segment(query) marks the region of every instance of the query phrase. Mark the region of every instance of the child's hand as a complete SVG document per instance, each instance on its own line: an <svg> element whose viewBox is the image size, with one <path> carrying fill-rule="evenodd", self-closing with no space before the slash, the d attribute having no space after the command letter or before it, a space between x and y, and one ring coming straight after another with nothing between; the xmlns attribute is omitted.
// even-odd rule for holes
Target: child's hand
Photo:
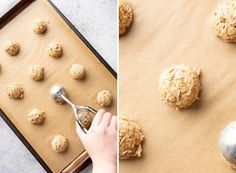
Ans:
<svg viewBox="0 0 236 173"><path fill-rule="evenodd" d="M86 134L82 131L78 125L76 131L80 138L82 142L93 162L93 172L103 172L115 173L116 172L117 150L117 120L116 116L112 116L110 112L106 112L103 110L99 110L96 115L87 134Z"/></svg>

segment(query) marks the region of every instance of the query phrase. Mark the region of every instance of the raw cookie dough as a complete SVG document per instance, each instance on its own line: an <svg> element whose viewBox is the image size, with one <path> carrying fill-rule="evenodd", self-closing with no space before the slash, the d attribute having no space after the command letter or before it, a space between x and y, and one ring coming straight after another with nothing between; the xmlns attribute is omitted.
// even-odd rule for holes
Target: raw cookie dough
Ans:
<svg viewBox="0 0 236 173"><path fill-rule="evenodd" d="M36 81L42 80L44 77L44 67L40 65L32 65L29 69L28 71L29 73L30 78Z"/></svg>
<svg viewBox="0 0 236 173"><path fill-rule="evenodd" d="M130 3L126 0L120 0L119 3L119 35L120 35L124 34L129 27L130 27L132 20L133 17L132 10Z"/></svg>
<svg viewBox="0 0 236 173"><path fill-rule="evenodd" d="M46 117L45 116L45 112L43 111L41 111L36 108L35 108L29 112L28 117L28 121L32 123L32 124L39 125L43 124L44 121Z"/></svg>
<svg viewBox="0 0 236 173"><path fill-rule="evenodd" d="M236 12L235 14L236 8L236 1L234 0L226 0L222 2L224 3L219 4L214 14L213 23L212 25L213 31L216 35L222 39L227 42L236 42Z"/></svg>
<svg viewBox="0 0 236 173"><path fill-rule="evenodd" d="M78 113L78 117L82 124L86 129L90 129L89 128L92 122L93 118L89 113L88 111L82 111Z"/></svg>
<svg viewBox="0 0 236 173"><path fill-rule="evenodd" d="M70 69L70 73L73 79L75 79L79 80L84 78L85 74L85 67L83 65L77 64L73 64Z"/></svg>
<svg viewBox="0 0 236 173"><path fill-rule="evenodd" d="M33 32L37 34L41 34L45 33L45 32L47 29L47 24L44 20L40 19L34 19L32 23Z"/></svg>
<svg viewBox="0 0 236 173"><path fill-rule="evenodd" d="M183 64L179 64L175 65L172 65L164 70L161 74L160 79L160 87L159 87L161 99L165 102L172 106L176 106L176 109L181 108L185 108L190 107L193 103L195 101L199 99L199 94L201 89L200 76L200 70L196 68L191 68L190 66Z"/></svg>
<svg viewBox="0 0 236 173"><path fill-rule="evenodd" d="M54 151L58 153L65 152L68 148L69 147L67 139L63 136L61 135L56 135L52 140L51 145Z"/></svg>
<svg viewBox="0 0 236 173"><path fill-rule="evenodd" d="M7 54L11 56L15 56L19 53L20 49L20 44L19 43L15 41L7 40L4 44L4 48Z"/></svg>
<svg viewBox="0 0 236 173"><path fill-rule="evenodd" d="M63 52L62 46L59 44L55 43L51 43L50 45L49 43L48 50L48 55L54 58L58 58L61 57L61 56Z"/></svg>
<svg viewBox="0 0 236 173"><path fill-rule="evenodd" d="M223 158L223 159L224 161L229 168L236 170L236 165L235 165L231 163L224 159L226 158ZM223 157L223 156L222 155L222 157Z"/></svg>
<svg viewBox="0 0 236 173"><path fill-rule="evenodd" d="M101 90L97 95L97 101L99 104L99 105L107 107L107 106L111 106L113 98L112 99L112 95L110 91L106 90Z"/></svg>
<svg viewBox="0 0 236 173"><path fill-rule="evenodd" d="M24 95L24 90L22 86L20 84L16 83L10 83L7 87L7 93L9 98L18 99L22 99Z"/></svg>
<svg viewBox="0 0 236 173"><path fill-rule="evenodd" d="M119 116L119 158L122 159L127 159L133 157L141 157L142 149L142 148L141 144L144 139L144 136L138 124L132 120L131 120L126 117L121 116L120 118Z"/></svg>

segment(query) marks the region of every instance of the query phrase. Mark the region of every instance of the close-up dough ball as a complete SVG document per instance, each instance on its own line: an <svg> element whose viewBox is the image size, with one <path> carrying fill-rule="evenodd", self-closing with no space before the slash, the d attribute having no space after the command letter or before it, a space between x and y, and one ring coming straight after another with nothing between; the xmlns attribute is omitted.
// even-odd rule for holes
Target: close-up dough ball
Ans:
<svg viewBox="0 0 236 173"><path fill-rule="evenodd" d="M190 107L193 103L194 102L199 99L199 94L201 89L200 76L200 70L196 68L191 68L190 66L183 64L178 64L176 65L172 65L164 70L161 74L159 83L159 87L161 98L163 101L172 106L176 107L176 109Z"/></svg>
<svg viewBox="0 0 236 173"><path fill-rule="evenodd" d="M216 35L222 39L227 42L236 42L236 12L235 14L236 8L236 1L234 0L226 0L219 4L214 14L213 23L212 25L213 31Z"/></svg>
<svg viewBox="0 0 236 173"><path fill-rule="evenodd" d="M144 136L139 125L134 121L129 119L129 118L121 116L120 118L119 116L119 158L122 159L126 159L134 157L141 157L142 151L142 141L144 140Z"/></svg>
<svg viewBox="0 0 236 173"><path fill-rule="evenodd" d="M73 64L70 69L70 73L73 79L75 79L79 80L84 78L85 74L85 67L83 65L77 64Z"/></svg>
<svg viewBox="0 0 236 173"><path fill-rule="evenodd" d="M42 80L44 77L44 67L40 65L32 65L29 69L28 71L29 73L30 78L36 81Z"/></svg>
<svg viewBox="0 0 236 173"><path fill-rule="evenodd" d="M50 43L48 47L47 51L48 49L48 54L49 56L54 58L58 58L62 56L63 50L61 45L56 43L52 43L51 44Z"/></svg>
<svg viewBox="0 0 236 173"><path fill-rule="evenodd" d="M32 23L33 32L37 34L42 34L46 32L47 28L47 22L43 21L45 20L39 19L34 19Z"/></svg>
<svg viewBox="0 0 236 173"><path fill-rule="evenodd" d="M132 22L133 16L132 8L129 2L127 1L129 0L120 0L119 3L119 35L121 35L125 33L130 26Z"/></svg>
<svg viewBox="0 0 236 173"><path fill-rule="evenodd" d="M7 87L7 93L9 98L18 99L22 99L24 96L24 90L22 86L23 85L21 85L17 83L10 83Z"/></svg>
<svg viewBox="0 0 236 173"><path fill-rule="evenodd" d="M92 122L93 118L88 111L82 111L78 113L78 117L83 126L87 129L89 129L90 126Z"/></svg>
<svg viewBox="0 0 236 173"><path fill-rule="evenodd" d="M111 106L113 98L111 92L107 90L101 90L97 95L97 101L99 105L104 106L106 107Z"/></svg>
<svg viewBox="0 0 236 173"><path fill-rule="evenodd" d="M67 150L69 146L67 138L63 137L65 136L59 135L57 135L53 137L51 144L53 150L58 153L65 152Z"/></svg>
<svg viewBox="0 0 236 173"><path fill-rule="evenodd" d="M19 53L20 49L20 44L19 43L15 41L7 40L4 44L4 48L7 54L11 56L15 56Z"/></svg>
<svg viewBox="0 0 236 173"><path fill-rule="evenodd" d="M31 110L28 115L28 121L32 123L32 124L39 125L43 124L44 121L46 117L45 116L45 112L40 110L36 108L35 108Z"/></svg>

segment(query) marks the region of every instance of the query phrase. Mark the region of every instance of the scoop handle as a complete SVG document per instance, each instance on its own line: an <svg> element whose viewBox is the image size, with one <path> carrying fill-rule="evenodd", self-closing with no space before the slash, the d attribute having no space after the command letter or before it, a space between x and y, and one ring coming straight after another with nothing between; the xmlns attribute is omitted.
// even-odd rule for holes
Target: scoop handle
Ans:
<svg viewBox="0 0 236 173"><path fill-rule="evenodd" d="M85 134L87 134L88 130L82 125L77 115L76 117L76 121L77 123Z"/></svg>
<svg viewBox="0 0 236 173"><path fill-rule="evenodd" d="M83 106L85 110L86 109L88 111L93 112L91 113L95 114L98 112L96 110L89 106Z"/></svg>

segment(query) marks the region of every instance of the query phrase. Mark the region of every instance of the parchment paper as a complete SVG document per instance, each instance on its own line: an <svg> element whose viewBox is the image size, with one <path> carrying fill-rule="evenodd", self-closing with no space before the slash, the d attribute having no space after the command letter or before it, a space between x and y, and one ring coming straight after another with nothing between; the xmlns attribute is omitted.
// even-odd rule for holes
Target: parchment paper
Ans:
<svg viewBox="0 0 236 173"><path fill-rule="evenodd" d="M120 105L119 114L127 116L137 121L141 126L145 136L145 141L143 147L143 157L139 159L120 161L120 172L123 173L191 173L230 173L234 171L227 167L221 158L218 142L220 131L231 121L236 120L236 75L235 71L236 63L236 45L225 43L213 34L211 28L211 20L218 1L207 0L203 1L193 0L170 1L162 0L151 0L147 1L135 0L130 0L134 11L134 19L133 24L128 33L120 38L120 80L119 84L120 96ZM199 67L202 71L201 81L202 83L202 91L200 97L200 101L196 103L189 109L178 111L171 107L163 103L160 99L158 88L158 82L161 71L169 65L175 63L183 63L193 66Z"/></svg>
<svg viewBox="0 0 236 173"><path fill-rule="evenodd" d="M82 152L84 149L80 141L75 132L75 121L72 110L68 105L60 105L55 103L50 97L49 92L52 85L57 84L64 86L70 99L74 102L81 105L89 105L97 110L101 107L96 103L96 94L102 89L108 89L114 94L114 102L112 107L105 109L115 114L116 112L116 80L112 75L100 62L95 56L84 44L79 38L60 17L47 1L38 0L33 3L14 18L13 20L0 30L0 63L2 67L0 75L0 88L1 92L0 103L1 108L43 159L53 172L59 172ZM51 146L51 138L57 134L61 134L68 138L69 144L69 149L66 153L60 154L53 152ZM17 82L23 85L25 91L24 100L15 100L9 99L6 93L7 85L11 82ZM29 123L27 119L28 112L35 107L44 110L47 115L45 122L42 126L35 126ZM42 64L45 68L45 80L40 82L36 82L30 79L28 72L28 68L33 64ZM3 44L6 39L17 40L21 45L21 50L18 56L14 57L9 56L4 52ZM49 20L48 29L45 35L37 35L32 32L31 23L34 18L41 18ZM69 73L69 69L73 63L77 63L85 65L86 71L86 79L79 81L72 79ZM48 56L46 50L49 43L55 41L59 43L63 46L64 53L60 59L54 59Z"/></svg>

